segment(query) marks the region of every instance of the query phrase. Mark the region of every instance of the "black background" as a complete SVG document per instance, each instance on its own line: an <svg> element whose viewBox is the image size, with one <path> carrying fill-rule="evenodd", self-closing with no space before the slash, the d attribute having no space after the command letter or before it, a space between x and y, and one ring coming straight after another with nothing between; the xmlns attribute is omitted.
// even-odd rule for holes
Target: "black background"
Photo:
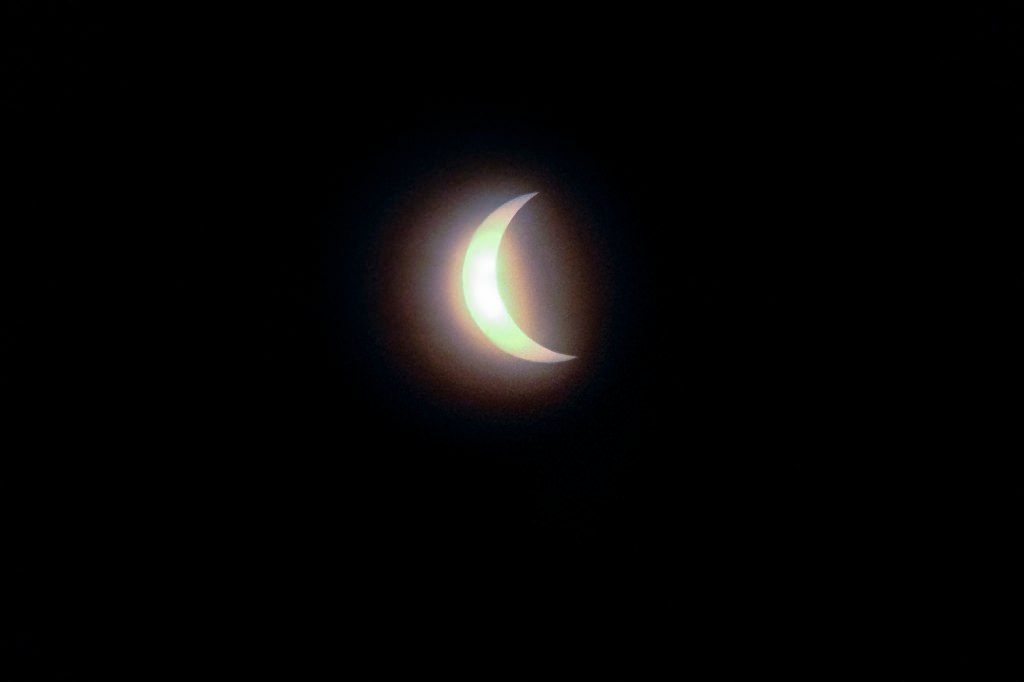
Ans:
<svg viewBox="0 0 1024 682"><path fill-rule="evenodd" d="M428 674L470 679L644 679L671 674L703 679L772 674L825 677L849 671L897 679L1020 679L1020 532L1020 308L1024 286L1019 253L1021 15L1009 3L905 12L735 5L716 8L560 10L547 6L456 9L387 7L313 11L249 8L236 14L101 10L76 3L8 3L4 26L6 107L3 254L4 458L4 649L4 679L354 676L363 680ZM593 229L616 250L608 268L608 354L587 387L557 409L505 419L454 409L416 393L378 342L373 300L381 277L367 258L395 206L416 202L422 179L467 160L500 174L540 167L602 211Z"/></svg>

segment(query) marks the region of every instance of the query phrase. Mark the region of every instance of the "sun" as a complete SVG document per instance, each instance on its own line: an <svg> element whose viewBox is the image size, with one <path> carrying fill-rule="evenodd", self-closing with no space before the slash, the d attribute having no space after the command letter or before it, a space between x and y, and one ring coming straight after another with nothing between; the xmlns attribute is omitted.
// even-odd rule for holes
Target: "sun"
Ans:
<svg viewBox="0 0 1024 682"><path fill-rule="evenodd" d="M499 292L497 272L498 253L502 238L509 224L518 211L538 193L528 193L510 200L491 213L476 230L467 249L462 272L463 294L472 319L490 341L502 350L516 357L533 362L554 363L570 360L575 356L558 353L542 346L528 336L511 317Z"/></svg>

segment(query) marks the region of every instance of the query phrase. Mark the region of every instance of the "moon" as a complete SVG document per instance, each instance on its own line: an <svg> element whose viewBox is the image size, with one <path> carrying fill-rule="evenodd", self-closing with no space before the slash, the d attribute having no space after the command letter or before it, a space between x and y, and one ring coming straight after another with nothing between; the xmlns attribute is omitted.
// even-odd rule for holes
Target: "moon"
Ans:
<svg viewBox="0 0 1024 682"><path fill-rule="evenodd" d="M491 213L475 231L467 248L462 273L463 292L471 317L488 339L504 352L527 361L545 363L556 363L572 360L575 356L558 353L539 344L528 336L516 323L509 314L499 292L497 277L497 257L502 238L509 224L518 211L538 193L534 192L522 195L508 201Z"/></svg>

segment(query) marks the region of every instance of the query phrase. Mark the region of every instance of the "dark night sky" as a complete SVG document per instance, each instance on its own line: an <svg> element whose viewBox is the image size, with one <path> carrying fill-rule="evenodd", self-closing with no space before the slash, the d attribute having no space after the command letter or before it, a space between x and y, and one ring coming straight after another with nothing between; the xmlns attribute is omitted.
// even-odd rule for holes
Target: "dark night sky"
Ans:
<svg viewBox="0 0 1024 682"><path fill-rule="evenodd" d="M5 579L0 677L16 681L213 676L399 678L432 674L461 679L654 679L655 670L695 679L773 674L822 678L850 670L891 679L1008 680L1022 677L1019 576L1024 568L1011 550L1020 533L1020 314L1024 285L1017 240L1021 170L1021 14L1005 2L903 16L739 5L703 10L567 13L544 6L457 16L437 9L210 12L204 15L101 11L81 3L8 3L4 22L6 125L1 383L12 398L4 419ZM601 355L575 393L540 410L507 387L503 410L477 410L444 389L413 378L394 350L402 338L383 312L404 280L380 255L418 206L443 206L445 182L477 182L477 174L503 189L541 190L574 209L600 251Z"/></svg>

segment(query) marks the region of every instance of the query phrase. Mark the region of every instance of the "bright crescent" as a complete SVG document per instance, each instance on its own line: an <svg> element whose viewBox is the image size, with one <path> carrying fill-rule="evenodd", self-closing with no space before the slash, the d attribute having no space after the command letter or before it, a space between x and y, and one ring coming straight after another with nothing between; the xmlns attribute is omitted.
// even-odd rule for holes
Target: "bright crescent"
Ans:
<svg viewBox="0 0 1024 682"><path fill-rule="evenodd" d="M508 312L499 292L497 276L497 259L501 240L509 224L521 207L538 193L529 193L510 200L491 213L476 230L468 246L462 272L463 293L470 313L475 323L498 348L516 357L533 362L554 363L573 359L574 356L561 354L541 346L520 329Z"/></svg>

